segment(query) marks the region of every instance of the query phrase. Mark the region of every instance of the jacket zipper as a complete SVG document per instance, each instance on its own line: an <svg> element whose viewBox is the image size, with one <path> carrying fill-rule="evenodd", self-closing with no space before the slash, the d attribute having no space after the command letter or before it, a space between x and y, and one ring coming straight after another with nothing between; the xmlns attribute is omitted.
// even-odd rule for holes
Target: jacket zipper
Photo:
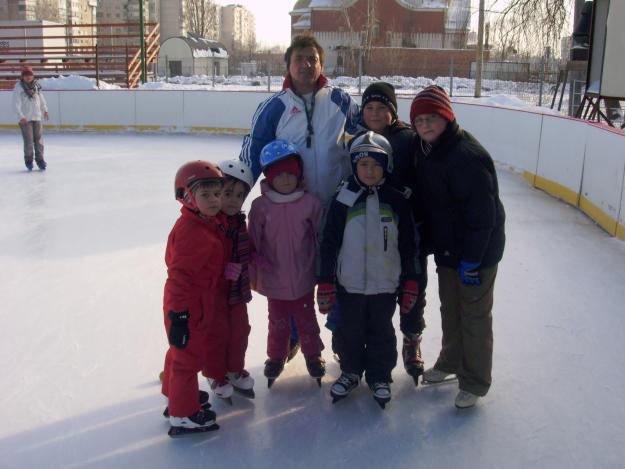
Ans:
<svg viewBox="0 0 625 469"><path fill-rule="evenodd" d="M388 237L388 227L386 226L385 225L383 233L384 239L384 249L385 253L387 251Z"/></svg>

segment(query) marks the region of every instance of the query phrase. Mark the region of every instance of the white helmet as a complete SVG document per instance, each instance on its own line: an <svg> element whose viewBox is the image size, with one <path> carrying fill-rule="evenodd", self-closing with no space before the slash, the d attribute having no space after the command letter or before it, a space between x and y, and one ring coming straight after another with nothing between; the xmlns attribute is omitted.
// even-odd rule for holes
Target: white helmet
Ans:
<svg viewBox="0 0 625 469"><path fill-rule="evenodd" d="M249 191L254 185L254 180L251 169L247 165L241 161L236 159L219 162L218 165L219 169L227 176L230 176L243 182L247 185Z"/></svg>

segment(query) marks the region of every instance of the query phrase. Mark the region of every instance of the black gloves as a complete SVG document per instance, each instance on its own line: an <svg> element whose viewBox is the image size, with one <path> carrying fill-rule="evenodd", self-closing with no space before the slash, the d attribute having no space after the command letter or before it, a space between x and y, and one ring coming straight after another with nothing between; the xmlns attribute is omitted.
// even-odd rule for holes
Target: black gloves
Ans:
<svg viewBox="0 0 625 469"><path fill-rule="evenodd" d="M188 321L190 316L188 311L179 312L169 311L168 316L171 324L168 336L168 340L171 345L179 349L184 349L188 343L189 339L189 332Z"/></svg>

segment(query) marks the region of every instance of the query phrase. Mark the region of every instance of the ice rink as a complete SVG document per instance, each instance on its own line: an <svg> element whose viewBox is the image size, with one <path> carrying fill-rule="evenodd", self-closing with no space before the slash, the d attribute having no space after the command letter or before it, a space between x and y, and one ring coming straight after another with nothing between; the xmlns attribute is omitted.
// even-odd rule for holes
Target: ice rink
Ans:
<svg viewBox="0 0 625 469"><path fill-rule="evenodd" d="M161 415L164 405L157 378L167 345L162 322L165 241L180 209L173 195L173 177L180 163L194 159L218 160L237 157L242 137L209 135L50 133L44 135L49 171L27 173L23 165L19 133L0 132L0 374L0 468L342 468L616 468L625 465L625 243L608 236L582 213L529 186L519 175L499 167L501 197L507 212L507 245L497 281L494 313L495 345L493 387L474 409L459 411L452 405L458 388L453 384L416 388L399 363L394 372L393 399L384 412L377 406L364 384L347 400L332 406L328 387L340 372L329 351L330 334L323 328L328 372L321 390L309 377L300 353L269 391L262 375L267 327L266 301L257 295L249 307L252 330L246 365L256 380L256 400L234 396L234 405L212 401L221 430L176 441L167 437L168 423ZM431 365L438 353L441 335L435 272L431 264L423 350L427 365Z"/></svg>

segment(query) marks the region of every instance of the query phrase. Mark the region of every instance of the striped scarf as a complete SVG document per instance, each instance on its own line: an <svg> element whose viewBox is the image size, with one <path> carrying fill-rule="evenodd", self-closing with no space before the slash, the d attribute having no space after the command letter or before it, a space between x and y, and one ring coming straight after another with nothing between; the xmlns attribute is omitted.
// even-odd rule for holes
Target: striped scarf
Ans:
<svg viewBox="0 0 625 469"><path fill-rule="evenodd" d="M41 85L36 81L38 80L33 80L30 84L24 81L25 80L20 80L21 86L24 92L27 94L28 98L32 100L36 95L40 93L41 89Z"/></svg>
<svg viewBox="0 0 625 469"><path fill-rule="evenodd" d="M230 262L242 264L242 270L238 280L229 282L228 301L229 305L232 305L249 302L252 298L250 286L249 270L248 269L250 257L250 239L247 230L245 214L241 213L233 216L228 216L228 224L226 234L232 241L233 248Z"/></svg>

